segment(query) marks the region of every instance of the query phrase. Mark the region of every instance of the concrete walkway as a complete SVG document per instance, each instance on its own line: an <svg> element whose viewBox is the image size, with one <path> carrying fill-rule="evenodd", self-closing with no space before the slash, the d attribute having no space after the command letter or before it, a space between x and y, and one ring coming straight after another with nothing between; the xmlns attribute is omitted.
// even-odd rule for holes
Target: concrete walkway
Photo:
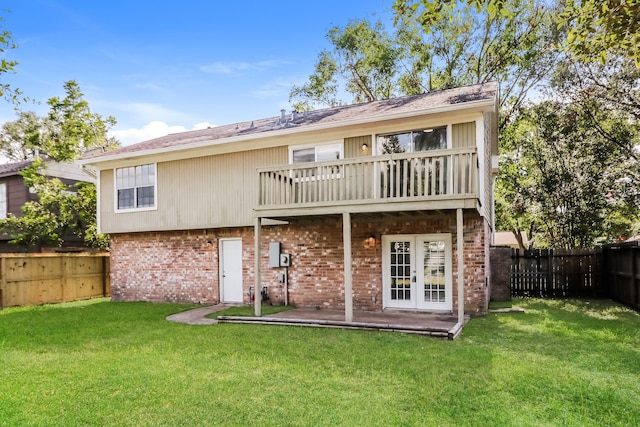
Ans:
<svg viewBox="0 0 640 427"><path fill-rule="evenodd" d="M186 311L168 316L166 320L179 323L183 323L191 325L209 325L219 323L216 319L207 318L206 316L212 313L231 307L231 305L225 304L216 304L218 305L209 306Z"/></svg>

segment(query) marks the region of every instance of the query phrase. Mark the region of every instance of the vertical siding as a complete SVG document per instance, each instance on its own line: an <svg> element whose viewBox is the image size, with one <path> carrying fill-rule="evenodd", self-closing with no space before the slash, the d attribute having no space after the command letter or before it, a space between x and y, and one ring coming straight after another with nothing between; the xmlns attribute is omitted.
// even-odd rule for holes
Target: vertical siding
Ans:
<svg viewBox="0 0 640 427"><path fill-rule="evenodd" d="M288 156L287 146L275 148L202 157L198 158L157 163L157 210L114 214L113 170L102 171L101 180L101 219L102 231L108 233L141 231L245 226L253 224L253 210L257 204L258 196L258 180L257 167L273 165L286 164Z"/></svg>
<svg viewBox="0 0 640 427"><path fill-rule="evenodd" d="M466 123L461 123L452 125L452 148L459 148L474 147L476 146L475 135L476 130L475 126L475 122L468 122Z"/></svg>
<svg viewBox="0 0 640 427"><path fill-rule="evenodd" d="M344 143L344 158L353 158L358 157L371 156L371 150L372 146L371 141L371 135L364 135L364 136L345 138ZM362 149L362 144L367 144L368 148L365 152Z"/></svg>
<svg viewBox="0 0 640 427"><path fill-rule="evenodd" d="M492 130L493 129L492 122L495 118L494 114L490 113L484 113L484 149L485 153L484 170L484 176L481 178L485 180L484 194L480 196L484 196L484 206L485 216L489 224L493 224L494 207L494 203L492 179L492 162L491 147L492 139L494 136Z"/></svg>

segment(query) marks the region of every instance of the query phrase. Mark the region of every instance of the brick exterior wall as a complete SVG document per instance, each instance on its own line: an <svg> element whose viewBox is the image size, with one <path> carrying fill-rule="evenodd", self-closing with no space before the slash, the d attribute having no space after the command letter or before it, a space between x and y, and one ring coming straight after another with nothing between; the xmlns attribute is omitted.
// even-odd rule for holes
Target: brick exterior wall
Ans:
<svg viewBox="0 0 640 427"><path fill-rule="evenodd" d="M253 227L191 231L117 234L111 235L111 275L112 297L114 301L154 301L216 303L220 301L219 282L219 238L242 238L243 254L243 288L244 302L249 304L248 289L254 284ZM328 218L320 220L303 220L277 226L263 226L261 243L262 259L262 284L268 287L271 303L280 304L284 302L284 285L278 281L278 273L284 272L284 268L270 268L268 258L269 242L282 242L282 253L290 253L292 266L288 269L289 291L289 303L301 307L344 308L342 218ZM382 235L451 233L453 262L453 313L457 311L456 219L455 214L406 217L352 218L353 299L354 309L378 311L382 309ZM465 269L464 278L465 312L478 315L486 313L489 293L486 265L488 257L488 223L476 213L464 212L464 243ZM364 243L371 234L376 238L376 247L370 247Z"/></svg>
<svg viewBox="0 0 640 427"><path fill-rule="evenodd" d="M491 300L498 301L507 301L511 300L510 291L510 272L512 259L511 258L513 249L509 247L490 247L491 283Z"/></svg>

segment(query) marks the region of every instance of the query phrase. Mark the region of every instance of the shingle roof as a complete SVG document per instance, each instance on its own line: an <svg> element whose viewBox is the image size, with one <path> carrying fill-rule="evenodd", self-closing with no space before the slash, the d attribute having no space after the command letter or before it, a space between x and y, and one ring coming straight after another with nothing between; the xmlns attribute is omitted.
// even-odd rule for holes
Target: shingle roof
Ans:
<svg viewBox="0 0 640 427"><path fill-rule="evenodd" d="M19 172L25 169L34 162L31 160L25 160L27 161L22 161L4 164L0 164L0 177L15 175Z"/></svg>
<svg viewBox="0 0 640 427"><path fill-rule="evenodd" d="M373 121L385 115L408 113L414 111L435 109L469 102L495 99L498 91L498 84L493 82L445 90L435 91L420 95L400 97L384 100L317 110L297 114L295 120L290 114L283 123L280 116L256 120L167 135L120 148L116 150L98 154L94 158L159 149L254 134L260 134L285 129L298 129L303 130L305 126L347 122L354 119L363 118L369 118Z"/></svg>

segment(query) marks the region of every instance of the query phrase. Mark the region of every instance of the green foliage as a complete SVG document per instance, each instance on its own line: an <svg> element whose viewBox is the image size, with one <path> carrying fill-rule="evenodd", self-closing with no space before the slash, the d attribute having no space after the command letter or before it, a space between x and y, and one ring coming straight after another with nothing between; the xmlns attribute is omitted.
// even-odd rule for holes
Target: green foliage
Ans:
<svg viewBox="0 0 640 427"><path fill-rule="evenodd" d="M15 68L18 63L14 60L9 60L5 58L7 52L17 47L13 40L11 32L3 28L4 17L0 16L0 78L7 74L15 73ZM11 85L0 80L0 97L4 98L6 101L17 105L21 100L21 94L20 90L11 86Z"/></svg>
<svg viewBox="0 0 640 427"><path fill-rule="evenodd" d="M640 418L640 365L637 358L640 345L640 315L629 308L607 301L547 301L523 299L516 302L526 313L494 313L471 319L456 342L399 333L277 326L224 324L198 327L167 322L165 316L194 307L184 304L117 303L107 302L43 306L0 310L0 377L5 380L0 390L0 419L4 425L163 426L201 425L320 426L634 426Z"/></svg>
<svg viewBox="0 0 640 427"><path fill-rule="evenodd" d="M317 105L332 106L344 104L339 95L350 94L349 103L385 99L399 95L413 95L429 91L491 81L501 81L501 126L507 122L531 89L549 74L559 53L554 47L559 39L553 19L554 10L547 9L534 0L510 0L501 3L505 13L496 14L491 7L476 8L462 4L443 4L434 16L429 4L421 8L415 3L410 7L400 1L395 4L396 28L391 35L378 20L375 24L365 20L351 21L346 27L333 27L327 35L333 49L321 52L315 69L306 84L292 88L290 99L296 101L295 108L309 109Z"/></svg>
<svg viewBox="0 0 640 427"><path fill-rule="evenodd" d="M553 69L560 54L555 47L561 39L554 20L556 10L537 0L504 0L497 5L478 1L460 2L436 1L395 1L394 6L398 38L401 44L407 48L404 59L406 65L402 67L405 71L400 77L401 86L410 94L498 80L501 84L500 129L506 125L533 88L545 79Z"/></svg>
<svg viewBox="0 0 640 427"><path fill-rule="evenodd" d="M108 248L108 236L97 233L96 214L96 189L94 184L82 183L68 186L58 179L46 176L45 163L37 156L41 155L58 162L72 162L91 150L108 150L117 147L118 141L107 136L108 129L116 124L112 116L105 119L99 114L92 113L77 83L70 80L64 84L66 95L63 99L56 97L49 99L50 111L46 119L40 119L33 113L21 113L17 121L4 124L0 136L0 151L9 158L19 160L34 160L33 165L21 172L26 186L33 189L38 197L37 201L26 202L20 216L9 214L5 220L0 221L0 229L12 236L12 243L22 246L60 246L66 236L74 234L81 238L89 247Z"/></svg>
<svg viewBox="0 0 640 427"><path fill-rule="evenodd" d="M44 146L48 156L57 161L70 161L80 158L84 152L94 149L105 151L117 147L118 141L107 136L108 130L117 123L113 116L109 116L105 119L101 115L91 112L88 103L84 98L79 86L74 80L64 82L65 98L54 97L48 100L50 110L46 121Z"/></svg>
<svg viewBox="0 0 640 427"><path fill-rule="evenodd" d="M344 90L351 95L353 102L363 102L389 98L394 95L395 84L394 77L397 73L397 64L399 51L394 41L385 30L383 24L379 21L373 24L365 20L349 21L346 27L332 27L326 35L333 47L333 51L322 51L319 55L315 70L305 85L293 87L290 96L290 100L301 99L293 108L308 109L317 103L332 106L340 105L339 94L339 82L344 82Z"/></svg>
<svg viewBox="0 0 640 427"><path fill-rule="evenodd" d="M638 126L601 107L596 99L589 102L569 104L548 101L530 105L524 109L503 141L502 163L496 190L498 220L502 228L514 231L528 230L536 246L568 249L592 247L597 243L628 235L631 229L621 230L626 225L630 227L638 217L640 202L638 191L638 162L630 155L638 141ZM629 219L626 224L620 218Z"/></svg>
<svg viewBox="0 0 640 427"><path fill-rule="evenodd" d="M43 120L37 116L34 112L20 112L17 120L12 122L5 122L0 130L0 152L5 157L11 161L19 161L30 160L36 157L39 153L44 151L41 133L43 132Z"/></svg>
<svg viewBox="0 0 640 427"><path fill-rule="evenodd" d="M636 0L567 0L566 8L561 16L563 20L562 24L568 31L567 46L572 52L583 60L599 62L605 64L611 51L633 60L637 68L640 68L640 3Z"/></svg>
<svg viewBox="0 0 640 427"><path fill-rule="evenodd" d="M65 237L74 234L83 239L86 245L90 247L108 248L108 236L96 233L96 190L94 184L81 182L70 186L65 184L59 179L46 176L46 164L40 159L36 159L30 167L20 172L26 186L34 190L39 200L25 203L22 208L22 216L16 216L10 213L5 220L0 220L0 229L12 237L11 243L24 247L61 246Z"/></svg>
<svg viewBox="0 0 640 427"><path fill-rule="evenodd" d="M640 69L640 3L636 0L564 0L555 2L562 8L557 18L557 27L567 34L565 47L570 53L588 62L598 61L604 65L612 52L632 60ZM414 15L424 28L430 28L446 17L447 12L460 3L453 0L395 0L394 7L400 15ZM493 16L514 14L509 8L510 0L465 0L461 2L479 11L484 9Z"/></svg>

